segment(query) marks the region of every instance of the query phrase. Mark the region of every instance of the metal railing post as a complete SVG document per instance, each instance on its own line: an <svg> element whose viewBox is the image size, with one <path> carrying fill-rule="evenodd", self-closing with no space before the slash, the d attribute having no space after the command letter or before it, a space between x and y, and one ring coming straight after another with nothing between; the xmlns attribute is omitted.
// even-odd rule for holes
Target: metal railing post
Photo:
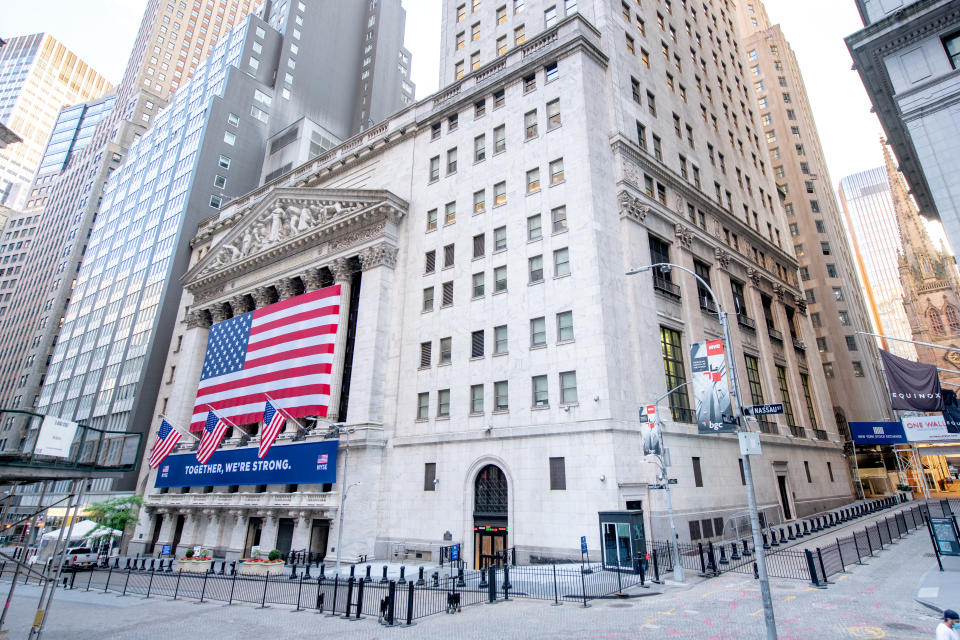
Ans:
<svg viewBox="0 0 960 640"><path fill-rule="evenodd" d="M412 625L414 605L414 601L415 587L413 582L410 582L408 586L407 613L406 621L406 625L408 626Z"/></svg>

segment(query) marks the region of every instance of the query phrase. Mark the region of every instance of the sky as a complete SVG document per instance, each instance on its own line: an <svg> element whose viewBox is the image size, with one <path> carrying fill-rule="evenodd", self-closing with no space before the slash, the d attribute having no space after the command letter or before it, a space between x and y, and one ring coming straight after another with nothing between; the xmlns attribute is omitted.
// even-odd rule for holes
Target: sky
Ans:
<svg viewBox="0 0 960 640"><path fill-rule="evenodd" d="M842 38L863 27L853 0L765 0L771 22L780 24L800 63L834 188L844 176L884 165L879 142L882 131L858 76L851 68L852 62ZM46 30L115 84L120 81L147 0L0 0L1 38ZM412 78L417 85L417 97L422 98L438 90L440 0L404 0L407 16L405 40L413 56Z"/></svg>

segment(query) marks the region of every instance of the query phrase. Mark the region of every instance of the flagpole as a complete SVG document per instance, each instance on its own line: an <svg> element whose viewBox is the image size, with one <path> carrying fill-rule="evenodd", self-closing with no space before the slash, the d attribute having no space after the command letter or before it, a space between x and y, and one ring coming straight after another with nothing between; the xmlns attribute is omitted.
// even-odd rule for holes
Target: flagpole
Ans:
<svg viewBox="0 0 960 640"><path fill-rule="evenodd" d="M166 421L173 429L182 435L185 433L199 442L200 439L188 430L187 432L183 432L172 424L169 420L167 420L165 414L159 414L162 419Z"/></svg>
<svg viewBox="0 0 960 640"><path fill-rule="evenodd" d="M220 415L215 412L211 406L204 404L208 409L210 411L217 415L218 419L222 420L232 427L237 429L249 437L253 437L251 433L248 432L234 423L229 418Z"/></svg>
<svg viewBox="0 0 960 640"><path fill-rule="evenodd" d="M265 398L273 403L277 410L288 419L293 421L300 429L306 429L306 427L293 417L286 412L277 402L277 401L270 397L268 394L264 393Z"/></svg>

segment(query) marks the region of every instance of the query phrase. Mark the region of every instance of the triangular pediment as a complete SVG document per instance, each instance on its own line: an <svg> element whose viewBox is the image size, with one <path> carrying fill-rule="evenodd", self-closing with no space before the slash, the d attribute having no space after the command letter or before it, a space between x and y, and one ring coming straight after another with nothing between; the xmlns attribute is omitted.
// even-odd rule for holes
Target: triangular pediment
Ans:
<svg viewBox="0 0 960 640"><path fill-rule="evenodd" d="M269 258L300 251L314 243L332 239L377 221L387 220L398 221L407 211L407 203L387 190L321 189L294 187L277 188L249 208L238 212L229 218L218 221L218 225L231 227L183 277L182 282L188 288L204 286L213 280L219 280Z"/></svg>

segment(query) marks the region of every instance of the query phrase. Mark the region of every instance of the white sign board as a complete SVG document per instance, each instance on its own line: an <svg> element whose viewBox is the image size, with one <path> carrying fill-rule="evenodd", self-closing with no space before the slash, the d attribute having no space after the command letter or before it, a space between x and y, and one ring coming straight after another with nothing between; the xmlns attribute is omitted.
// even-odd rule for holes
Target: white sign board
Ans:
<svg viewBox="0 0 960 640"><path fill-rule="evenodd" d="M960 441L960 434L949 432L943 414L936 415L906 416L902 418L902 423L905 434L909 442L951 441L955 442Z"/></svg>
<svg viewBox="0 0 960 640"><path fill-rule="evenodd" d="M758 432L738 432L741 454L745 456L748 455L762 455L760 439Z"/></svg>
<svg viewBox="0 0 960 640"><path fill-rule="evenodd" d="M44 417L37 439L34 452L39 455L45 455L66 458L70 456L70 449L73 442L77 427L77 423L48 415Z"/></svg>

